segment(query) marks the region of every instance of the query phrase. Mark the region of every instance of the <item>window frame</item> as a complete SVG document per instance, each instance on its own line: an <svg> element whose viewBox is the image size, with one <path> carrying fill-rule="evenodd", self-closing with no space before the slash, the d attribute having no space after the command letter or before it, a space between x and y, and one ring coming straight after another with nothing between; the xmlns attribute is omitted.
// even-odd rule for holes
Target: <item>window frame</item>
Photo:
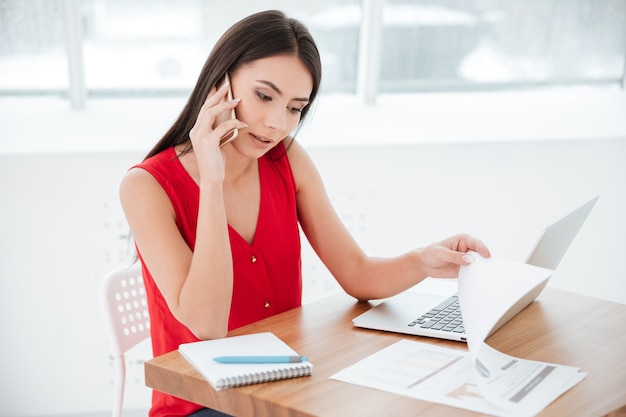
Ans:
<svg viewBox="0 0 626 417"><path fill-rule="evenodd" d="M87 88L85 77L85 65L83 53L83 37L81 25L81 13L80 0L63 0L61 4L65 31L65 46L67 58L69 83L67 89L58 89L8 90L0 91L0 95L37 96L54 95L68 98L72 109L81 110L85 108L88 97L174 97L188 95L190 89L110 89L104 90ZM384 0L361 0L361 22L359 26L359 40L357 48L357 62L355 86L355 94L364 105L374 105L378 97L387 93L380 92L381 54L383 24L382 20ZM506 90L530 90L539 88L574 87L582 85L603 87L617 85L623 90L626 88L626 51L625 49L623 70L620 79L586 80L574 80L558 82L551 81L515 83L483 83L479 84L463 83L456 86L446 82L442 85L432 81L414 81L412 90L417 90L417 93L446 92L496 92Z"/></svg>

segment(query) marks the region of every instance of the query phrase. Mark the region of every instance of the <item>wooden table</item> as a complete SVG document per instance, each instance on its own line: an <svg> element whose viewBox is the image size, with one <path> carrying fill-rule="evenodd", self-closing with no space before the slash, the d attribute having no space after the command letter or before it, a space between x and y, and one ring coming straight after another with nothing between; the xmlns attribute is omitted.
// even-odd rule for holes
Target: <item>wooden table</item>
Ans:
<svg viewBox="0 0 626 417"><path fill-rule="evenodd" d="M423 401L329 379L330 375L403 338L423 341L453 348L466 349L466 345L462 343L354 328L351 319L370 308L372 304L358 302L342 293L232 331L229 335L271 331L287 343L300 354L308 356L314 366L313 376L216 391L200 375L176 350L145 363L146 386L238 416L275 417L324 416L477 416L474 412ZM588 376L545 409L540 416L624 416L626 400L626 305L597 299L547 287L538 299L487 340L491 346L508 354L522 358L580 367Z"/></svg>

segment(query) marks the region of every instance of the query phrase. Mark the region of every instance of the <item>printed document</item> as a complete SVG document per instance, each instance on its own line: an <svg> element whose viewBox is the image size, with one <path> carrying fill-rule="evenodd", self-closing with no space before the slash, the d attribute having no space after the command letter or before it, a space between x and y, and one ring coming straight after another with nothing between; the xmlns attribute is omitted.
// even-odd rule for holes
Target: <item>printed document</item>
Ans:
<svg viewBox="0 0 626 417"><path fill-rule="evenodd" d="M468 266L462 267L459 276L459 297L468 341L467 350L441 347L433 344L404 340L398 342L334 374L331 378L346 382L370 387L422 400L444 404L496 416L534 416L565 392L574 386L586 376L579 368L534 361L513 357L500 352L486 344L485 340L494 326L513 304L519 301L519 297L553 272L527 264L516 263L492 258L485 259L474 253L476 260Z"/></svg>

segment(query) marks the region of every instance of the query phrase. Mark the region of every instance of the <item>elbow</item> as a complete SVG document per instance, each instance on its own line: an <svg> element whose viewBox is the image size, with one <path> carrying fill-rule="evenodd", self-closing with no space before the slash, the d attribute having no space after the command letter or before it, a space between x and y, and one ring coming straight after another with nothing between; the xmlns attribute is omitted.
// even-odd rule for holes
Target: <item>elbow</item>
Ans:
<svg viewBox="0 0 626 417"><path fill-rule="evenodd" d="M377 299L376 297L369 296L362 294L355 294L348 292L346 293L356 299L358 303L367 303L370 301Z"/></svg>
<svg viewBox="0 0 626 417"><path fill-rule="evenodd" d="M206 340L223 338L227 336L228 330L227 322L222 325L217 324L213 323L203 323L190 323L185 326L200 340Z"/></svg>
<svg viewBox="0 0 626 417"><path fill-rule="evenodd" d="M359 302L367 302L373 299L375 299L378 297L372 296L371 292L362 286L351 287L349 286L342 286L342 289L350 296L354 298Z"/></svg>
<svg viewBox="0 0 626 417"><path fill-rule="evenodd" d="M226 337L228 332L227 328L222 329L189 329L199 340L205 340L218 339Z"/></svg>
<svg viewBox="0 0 626 417"><path fill-rule="evenodd" d="M396 295L398 291L395 291L391 288L386 286L378 287L370 285L366 282L360 282L353 285L342 286L342 289L349 295L354 298L359 302L368 302L374 300L378 300Z"/></svg>
<svg viewBox="0 0 626 417"><path fill-rule="evenodd" d="M189 292L184 292L174 305L170 306L170 310L178 321L182 324L195 336L200 340L204 340L217 339L226 337L229 329L229 321L231 304L209 300L205 297L191 297Z"/></svg>
<svg viewBox="0 0 626 417"><path fill-rule="evenodd" d="M221 319L206 319L207 315L203 314L192 314L187 316L175 317L180 322L195 336L200 340L206 340L223 338L227 336L228 330L228 317Z"/></svg>

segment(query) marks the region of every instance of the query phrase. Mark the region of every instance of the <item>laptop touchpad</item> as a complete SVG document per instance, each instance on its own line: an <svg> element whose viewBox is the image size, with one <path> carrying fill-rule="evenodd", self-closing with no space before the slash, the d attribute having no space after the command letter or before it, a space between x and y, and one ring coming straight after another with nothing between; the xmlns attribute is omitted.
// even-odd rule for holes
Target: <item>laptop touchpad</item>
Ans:
<svg viewBox="0 0 626 417"><path fill-rule="evenodd" d="M415 319L420 315L439 304L445 297L438 295L419 293L404 292L386 301L364 313L355 319L355 323L357 326L361 324L366 325L373 325L380 320L383 323L389 324L391 322L398 324L406 324Z"/></svg>

